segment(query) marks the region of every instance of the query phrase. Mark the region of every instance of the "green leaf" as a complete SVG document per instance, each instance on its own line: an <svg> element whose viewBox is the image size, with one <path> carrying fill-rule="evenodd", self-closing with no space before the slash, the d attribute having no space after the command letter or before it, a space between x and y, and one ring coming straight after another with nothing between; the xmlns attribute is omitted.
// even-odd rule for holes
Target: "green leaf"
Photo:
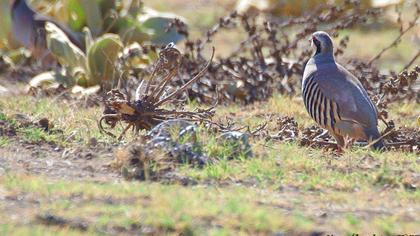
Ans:
<svg viewBox="0 0 420 236"><path fill-rule="evenodd" d="M48 71L40 74L32 78L29 83L30 87L35 88L45 88L52 85L57 83L62 85L67 88L74 86L75 82L74 82L73 78L70 77L54 71Z"/></svg>
<svg viewBox="0 0 420 236"><path fill-rule="evenodd" d="M118 77L118 72L115 68L115 65L118 58L118 54L123 50L123 44L119 36L115 34L105 34L96 40L88 50L87 57L87 61L89 70L88 83L89 86L93 85L100 84L106 87L113 84Z"/></svg>
<svg viewBox="0 0 420 236"><path fill-rule="evenodd" d="M71 42L64 32L55 25L53 23L47 22L45 27L47 34L47 46L60 63L62 65L68 66L72 68L79 67L86 68L86 58L84 53L76 46Z"/></svg>
<svg viewBox="0 0 420 236"><path fill-rule="evenodd" d="M95 94L100 91L100 86L98 85L90 87L87 87L87 88L76 85L72 88L72 92L73 94L90 95Z"/></svg>
<svg viewBox="0 0 420 236"><path fill-rule="evenodd" d="M89 28L85 27L84 26L83 31L85 40L85 44L87 49L90 48L93 43L93 37L91 32Z"/></svg>
<svg viewBox="0 0 420 236"><path fill-rule="evenodd" d="M10 33L11 26L10 15L10 8L9 4L10 4L8 0L0 0L0 22L3 22L1 23L0 32L0 48L3 48L7 46L6 38L7 39Z"/></svg>
<svg viewBox="0 0 420 236"><path fill-rule="evenodd" d="M45 85L49 85L55 82L55 72L53 71L47 71L49 72L44 72L38 75L37 75L30 80L29 85L32 87L41 87Z"/></svg>
<svg viewBox="0 0 420 236"><path fill-rule="evenodd" d="M128 69L138 68L145 69L152 64L156 59L157 61L157 56L155 52L151 50L149 50L147 54L144 54L142 48L139 43L135 42L125 47L123 51L122 56L123 58L127 58L125 62L125 65L129 67Z"/></svg>
<svg viewBox="0 0 420 236"><path fill-rule="evenodd" d="M107 16L105 15L109 13L109 11L117 9L116 8L116 1L114 0L97 0L100 2L98 3L101 11L102 16Z"/></svg>
<svg viewBox="0 0 420 236"><path fill-rule="evenodd" d="M13 63L13 64L17 64L29 58L30 58L31 54L30 53L27 49L23 48L17 48L19 49L10 50L7 54L7 55Z"/></svg>
<svg viewBox="0 0 420 236"><path fill-rule="evenodd" d="M175 43L183 39L185 37L180 34L174 29L170 29L167 33L166 30L171 20L178 18L185 22L181 17L174 14L168 13L161 13L153 10L149 8L145 8L145 12L139 17L139 21L145 29L149 29L153 31L153 35L151 41L156 44L167 44L171 42Z"/></svg>
<svg viewBox="0 0 420 236"><path fill-rule="evenodd" d="M95 0L77 0L80 5L83 9L86 14L86 21L87 25L91 31L94 36L98 36L102 33L103 29L103 20L100 7L99 2Z"/></svg>
<svg viewBox="0 0 420 236"><path fill-rule="evenodd" d="M128 16L121 18L119 18L115 24L115 30L120 36L124 43L131 43L135 42L142 43L142 42L150 40L153 32L143 27L140 22Z"/></svg>
<svg viewBox="0 0 420 236"><path fill-rule="evenodd" d="M72 30L79 31L86 25L86 14L83 8L80 4L78 0L68 0L67 4L67 8L69 12L69 16L68 23Z"/></svg>

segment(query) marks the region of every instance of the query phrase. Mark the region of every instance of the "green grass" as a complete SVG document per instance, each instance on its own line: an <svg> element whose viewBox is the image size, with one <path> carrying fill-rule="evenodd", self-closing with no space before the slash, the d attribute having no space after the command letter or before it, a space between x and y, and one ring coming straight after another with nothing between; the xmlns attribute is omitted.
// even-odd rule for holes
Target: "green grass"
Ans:
<svg viewBox="0 0 420 236"><path fill-rule="evenodd" d="M206 132L201 126L198 132L199 148L214 161L200 169L186 164L177 166L178 173L195 181L197 185L186 186L156 182L131 182L120 179L99 181L75 180L65 175L51 178L46 171L39 174L24 169L20 170L3 169L0 162L0 235L73 235L140 234L150 232L155 234L190 235L271 235L278 232L293 235L320 232L338 235L373 235L417 234L420 227L420 188L408 188L406 182L420 172L419 156L411 153L395 152L379 153L355 146L340 157L331 152L299 146L296 142L289 143L251 139L253 157L247 157L243 151L233 155L235 148L228 143L219 143L216 135ZM36 98L20 95L0 99L0 119L17 128L17 137L0 136L0 150L19 154L25 143L52 143L70 149L76 149L86 145L92 137L106 144L122 144L99 132L97 121L103 109L93 106L86 107L80 102L49 98ZM227 117L253 129L270 118L267 127L272 134L278 131L276 121L267 115L294 117L300 129L315 124L305 110L299 97L289 97L276 94L267 101L245 106L239 105L219 106L216 110L215 121L225 121ZM157 0L144 3L159 10L173 12L187 18L191 31L192 38L198 38L230 10L234 8L235 1L169 1ZM337 59L344 65L349 58L369 59L390 43L399 34L397 28L378 31L346 30L341 32L340 37L351 35L348 50ZM401 44L385 53L377 62L380 68L399 70L411 58L418 48L411 40L415 34L411 33L404 37ZM418 128L416 122L420 109L417 103L392 104L388 114L398 127ZM222 32L213 39L217 55L228 55L244 37L244 32ZM15 117L16 113L27 115L33 122L46 117L53 126L51 133L31 125L23 127ZM46 225L37 220L37 216L49 213L69 221L64 225ZM84 222L88 227L86 232L73 227L71 222ZM192 109L201 106L192 100L187 107ZM177 141L184 144L191 137L183 137ZM124 142L130 142L134 137L130 133ZM118 126L115 133L121 132L122 128ZM173 129L173 139L178 131Z"/></svg>
<svg viewBox="0 0 420 236"><path fill-rule="evenodd" d="M1 137L0 135L0 147L4 147L8 145L10 142L9 138L5 137Z"/></svg>
<svg viewBox="0 0 420 236"><path fill-rule="evenodd" d="M235 234L268 234L274 232L302 233L320 230L346 234L357 232L394 233L413 232L420 226L407 218L407 208L420 203L420 192L405 189L403 182L404 173L420 173L420 167L415 154L391 152L377 153L357 147L338 157L328 152L301 147L295 143L283 143L260 140L251 140L254 157L247 158L242 154L230 161L232 146L217 143L216 138L200 128L198 138L202 143L204 152L216 161L200 169L181 164L178 168L179 173L202 183L212 183L187 187L146 182L95 183L70 180L50 180L46 177L8 173L0 181L0 190L11 196L26 196L30 194L40 202L29 209L15 211L31 220L31 225L22 225L18 220L5 216L5 204L0 204L0 217L7 220L0 228L2 234L16 232L45 235L54 234L73 235L109 233L116 228L123 232L147 226L160 233L208 234L212 235ZM80 139L68 140L66 145L74 147L84 143L93 134L103 140L109 139L98 133L95 121L99 116L101 108L79 108L76 115L71 115L73 104L49 103L47 99L35 100L29 97L11 98L0 101L3 121L14 114L21 113L40 118L47 115L57 128L62 129L64 138L75 130ZM263 118L252 119L267 111L295 117L301 126L312 125L312 121L298 107L300 101L277 95L265 103L251 105L240 109L235 105L217 108L216 119L233 114L245 124L257 126ZM36 214L52 213L65 219L83 221L89 226L87 233L67 226L47 226L35 221ZM62 138L50 135L38 128L24 128L18 131L24 138L34 142L63 140ZM398 205L385 210L395 210L395 214L387 215L374 214L368 217L369 211L390 203ZM415 117L410 105L394 107L391 113L405 112ZM320 212L327 212L327 220L319 228L320 220L316 215ZM374 161L374 165L365 164L365 156ZM76 127L85 122L88 132ZM6 137L2 137L3 142L9 142ZM73 196L80 196L77 201ZM269 129L275 130L275 125ZM330 211L337 208L342 210Z"/></svg>
<svg viewBox="0 0 420 236"><path fill-rule="evenodd" d="M29 127L31 128L25 128L21 129L21 131L26 141L34 143L45 141L49 143L58 143L61 141L59 137L57 135L53 135L49 134L45 131L43 129L34 127Z"/></svg>
<svg viewBox="0 0 420 236"><path fill-rule="evenodd" d="M50 179L48 175L22 174L9 170L0 178L0 192L9 199L0 203L0 217L4 220L0 226L0 235L15 233L26 235L73 235L140 232L146 228L158 234L217 235L289 233L298 234L319 231L338 234L371 233L390 235L403 232L415 233L420 225L415 219L419 219L420 190L406 187L407 178L420 171L420 165L417 154L397 152L380 153L357 147L351 149L341 156L321 150L303 147L294 142L288 143L251 139L253 158L242 154L232 157L233 147L228 144L218 143L215 135L199 127L198 138L202 149L214 161L202 168L181 165L176 168L179 174L195 180L199 185L185 186L155 182L142 182L114 181L96 182L67 179L66 177ZM77 108L74 104L22 96L18 98L11 97L0 101L0 118L18 126L19 122L11 118L15 114L27 114L33 121L47 116L57 129L63 130L63 134L48 133L38 128L31 127L19 127L16 137L0 137L0 149L9 147L18 137L27 141L60 143L66 140L64 145L69 148L75 148L86 143L89 137L96 137L105 142L116 142L99 133L95 122L101 112L99 107ZM314 123L300 107L301 100L276 95L267 102L241 107L234 105L217 108L215 119L223 119L227 116L235 117L240 123L256 127L265 119L263 114L272 113L295 117L301 129ZM410 119L416 117L416 106L412 104L391 107L390 113L398 125L416 126ZM68 225L48 226L36 220L38 215L48 213L60 217L70 222L84 222L88 227L86 232ZM9 202L17 197L21 199L11 210ZM268 127L273 134L277 127L271 122ZM64 138L74 133L78 138L73 139ZM9 217L12 210L16 217ZM187 136L179 142L187 142Z"/></svg>
<svg viewBox="0 0 420 236"><path fill-rule="evenodd" d="M365 218L361 219L352 213L346 213L355 209L363 211L366 207L366 199L371 198L375 191L358 191L351 194L342 191L300 192L284 192L272 187L265 189L235 185L230 185L222 187L211 186L184 187L176 185L163 185L155 183L138 183L134 182L101 184L95 183L71 181L49 181L44 178L14 175L8 175L0 181L1 186L9 193L18 194L31 194L40 201L39 205L29 211L27 216L52 212L56 215L68 219L78 219L88 223L90 232L94 234L113 227L118 227L122 230L128 230L135 225L141 225L155 228L159 232L206 234L217 230L220 225L229 233L263 234L271 232L310 232L317 229L317 223L312 211L322 211L322 206L329 204L344 209L344 213L328 211L328 214L334 214L343 220L337 221L336 216L329 223L329 230L346 233L357 232L370 232L395 234L400 230L414 232L419 223L405 221L402 216ZM404 206L408 204L419 204L419 199L407 202L404 198L396 198L401 190L396 189L382 193L383 199L373 198L370 202L370 207L379 207L384 201L396 201ZM56 231L78 233L76 229L45 227L36 223L30 226L35 230L52 233ZM3 230L17 229L24 231L26 227L19 227L12 220L4 223ZM74 200L72 196L80 196L81 199ZM100 199L112 198L112 201L104 201ZM402 209L395 208L396 213ZM408 192L410 196L416 193ZM292 209L289 214L288 206Z"/></svg>
<svg viewBox="0 0 420 236"><path fill-rule="evenodd" d="M25 141L32 143L36 143L44 141L50 143L59 144L57 145L66 146L65 139L60 133L53 129L46 132L43 128L38 127L34 124L28 123L26 125L27 121L20 121L14 118L11 113L9 116L3 113L0 113L0 120L8 123L15 128L17 133L22 135ZM0 147L6 145L10 142L10 138L4 137L0 137ZM41 107L35 106L34 110L38 111ZM11 103L1 104L1 105L5 105L6 109L9 104ZM35 114L32 119L36 120L37 115ZM25 97L28 98L27 102L30 103L30 97ZM14 114L18 114L15 111ZM54 108L58 109L57 107ZM22 124L19 123L22 122Z"/></svg>
<svg viewBox="0 0 420 236"><path fill-rule="evenodd" d="M97 107L92 108L80 109L80 104L68 103L64 101L57 102L53 99L44 98L38 99L28 96L20 96L18 97L11 97L0 102L0 108L11 117L15 114L25 114L30 116L31 120L36 121L43 118L48 118L49 122L53 125L53 129L62 131L63 135L61 142L67 139L79 141L86 143L92 138L95 138L100 141L105 141L112 142L112 139L101 133L97 127L97 119L102 115L102 110ZM22 129L29 141L38 141L43 139L48 141L52 139L57 141L57 135L49 135L36 128ZM117 127L117 132L122 131L122 127Z"/></svg>
<svg viewBox="0 0 420 236"><path fill-rule="evenodd" d="M297 144L251 139L253 157L247 157L243 152L233 157L234 147L227 143L219 143L216 136L199 127L200 149L212 159L212 163L200 168L184 164L177 167L179 174L196 181L198 185L186 186L156 182L130 182L121 180L101 182L74 180L64 175L60 178L50 178L46 172L41 175L0 169L0 235L67 235L140 234L148 230L156 234L215 235L269 235L274 233L299 234L322 232L339 235L364 234L388 235L401 234L416 234L420 226L420 189L407 188L406 181L420 171L420 163L417 154L398 152L377 153L363 148L354 147L341 156L321 150L302 147ZM118 144L115 140L99 132L97 121L103 111L98 107L85 107L79 102L48 98L37 99L29 96L13 96L0 99L0 120L6 121L17 128L17 137L0 136L0 151L12 149L21 140L31 143L51 143L71 149L86 145L92 137L100 142ZM300 129L315 124L305 110L299 97L289 97L276 94L267 101L245 106L238 105L220 106L216 109L215 121L223 121L230 118L253 129L267 120L269 115L294 117ZM195 10L179 5L186 3L181 1L168 2L159 0L145 3L160 10L175 12L189 19L193 38L198 37L234 6L232 1L223 1L210 9L206 3L189 2ZM397 36L396 28L377 32L357 30L342 31L339 36L351 35L348 49L338 60L344 64L348 58L370 59ZM398 70L410 59L417 48L410 40L410 34L405 37L400 45L385 53L378 63L379 67ZM413 103L391 104L389 115L399 127L418 128L416 121L420 110L418 104ZM244 35L240 32L227 34L223 32L214 39L218 55L228 55ZM36 215L50 213L68 220L85 222L88 226L87 231L81 231L68 225L56 226L43 224L36 220ZM48 118L55 132L48 132L33 126L22 126L13 117L17 114L25 114L34 122L42 118ZM278 130L274 118L267 126L272 135ZM200 105L192 100L187 107L192 109ZM184 144L191 137L183 137L177 141ZM130 133L125 140L130 141L134 138ZM120 133L123 127L117 127L116 133Z"/></svg>

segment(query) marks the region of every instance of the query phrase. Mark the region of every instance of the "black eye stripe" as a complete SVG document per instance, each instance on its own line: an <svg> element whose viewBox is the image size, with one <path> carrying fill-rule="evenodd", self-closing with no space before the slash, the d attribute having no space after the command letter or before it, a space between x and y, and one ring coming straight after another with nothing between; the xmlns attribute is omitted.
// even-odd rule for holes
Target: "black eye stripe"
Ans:
<svg viewBox="0 0 420 236"><path fill-rule="evenodd" d="M321 51L321 44L319 40L317 38L313 37L313 41L317 49L315 55L320 53Z"/></svg>
<svg viewBox="0 0 420 236"><path fill-rule="evenodd" d="M313 40L314 44L318 47L320 47L320 41L316 38L314 36Z"/></svg>

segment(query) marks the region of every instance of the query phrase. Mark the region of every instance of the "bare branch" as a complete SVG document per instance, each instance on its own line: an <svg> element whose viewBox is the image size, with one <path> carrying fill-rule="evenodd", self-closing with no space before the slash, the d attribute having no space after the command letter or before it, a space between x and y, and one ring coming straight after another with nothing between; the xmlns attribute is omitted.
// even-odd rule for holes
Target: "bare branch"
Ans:
<svg viewBox="0 0 420 236"><path fill-rule="evenodd" d="M156 106L159 106L163 104L171 99L185 90L192 84L202 77L207 70L211 63L213 59L215 51L215 49L213 46L212 54L210 59L204 68L192 79L185 84L179 89L175 91L169 95L165 98L156 103Z"/></svg>

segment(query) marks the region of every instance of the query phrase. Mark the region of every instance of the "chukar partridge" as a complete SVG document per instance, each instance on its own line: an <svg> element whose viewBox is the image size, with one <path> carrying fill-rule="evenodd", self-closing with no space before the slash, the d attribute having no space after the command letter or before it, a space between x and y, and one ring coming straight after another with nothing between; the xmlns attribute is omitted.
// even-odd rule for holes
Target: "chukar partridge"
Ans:
<svg viewBox="0 0 420 236"><path fill-rule="evenodd" d="M377 110L359 80L342 66L335 61L333 50L333 43L329 35L321 30L312 34L312 43L316 46L316 51L314 55L307 63L304 71L302 83L302 94L305 106L311 117L323 128L329 131L332 136L336 139L340 149L345 146L345 138L362 139L369 142L376 141L371 147L378 149L383 148L384 144L380 138L380 134L377 127L378 125Z"/></svg>

